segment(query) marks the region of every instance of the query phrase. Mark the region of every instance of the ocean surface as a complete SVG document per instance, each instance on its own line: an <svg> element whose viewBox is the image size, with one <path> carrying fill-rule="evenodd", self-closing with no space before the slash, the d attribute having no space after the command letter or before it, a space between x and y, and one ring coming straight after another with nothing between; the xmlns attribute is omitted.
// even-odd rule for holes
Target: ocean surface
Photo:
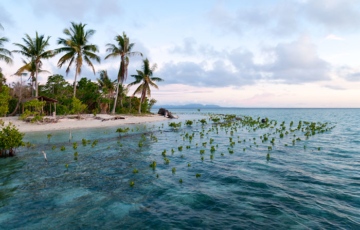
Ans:
<svg viewBox="0 0 360 230"><path fill-rule="evenodd" d="M38 132L26 134L24 141L36 145L19 149L16 156L11 158L0 158L0 229L360 229L360 109L210 109L198 111L194 109L172 109L181 117L176 122L210 118L205 114L236 114L278 120L277 128L283 120L288 128L292 120L296 127L299 121L320 122L330 122L337 126L330 131L314 135L306 139L302 132L294 132L301 140L292 145L293 132L281 139L277 133L269 137L276 137L274 145L261 141L260 136L271 131L261 129L249 132L246 128L237 128L231 136L230 129L219 128L217 132L211 131L212 123L208 119L203 138L199 136L203 130L199 122L190 127L182 126L179 131L173 131L168 125L170 121L129 125L130 131L119 138L115 131L118 127L72 130L73 138L69 144L69 131ZM195 134L191 142L184 137L184 133ZM230 146L229 137L236 141L234 147ZM217 146L211 160L211 146ZM42 150L47 153L48 162L44 161ZM154 160L157 164L155 169L149 166ZM82 139L91 140L84 147ZM165 164L163 150L169 163ZM73 148L73 142L77 142L77 149ZM49 141L46 134L53 134ZM200 154L200 150L205 150L205 154ZM184 146L180 152L178 146ZM210 145L210 138L215 140ZM64 145L65 151L59 150ZM97 144L91 145L97 139Z"/></svg>

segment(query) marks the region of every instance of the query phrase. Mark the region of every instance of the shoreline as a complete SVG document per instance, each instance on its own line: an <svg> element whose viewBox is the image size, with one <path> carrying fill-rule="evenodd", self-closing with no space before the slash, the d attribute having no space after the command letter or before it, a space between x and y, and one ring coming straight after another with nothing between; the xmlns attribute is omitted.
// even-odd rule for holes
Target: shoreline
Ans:
<svg viewBox="0 0 360 230"><path fill-rule="evenodd" d="M36 132L53 131L73 129L79 129L96 128L107 127L120 126L134 124L139 124L155 122L159 121L170 120L170 119L160 115L155 114L153 115L139 116L116 114L117 115L99 114L96 116L105 119L113 118L116 116L122 116L126 119L113 120L103 121L96 119L94 119L94 115L90 114L82 114L81 116L85 118L81 120L68 118L59 119L58 123L31 123L18 120L19 117L4 117L0 118L6 125L10 122L18 128L20 132L25 133Z"/></svg>

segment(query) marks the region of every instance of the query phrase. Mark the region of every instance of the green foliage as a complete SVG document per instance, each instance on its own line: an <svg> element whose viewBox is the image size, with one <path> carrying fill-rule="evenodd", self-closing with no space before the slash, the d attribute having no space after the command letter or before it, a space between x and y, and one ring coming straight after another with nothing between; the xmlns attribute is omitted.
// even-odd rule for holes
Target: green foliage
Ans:
<svg viewBox="0 0 360 230"><path fill-rule="evenodd" d="M80 101L80 100L75 97L72 98L72 102L71 106L72 108L70 112L72 114L76 114L80 115L80 113L81 113L85 110L87 106Z"/></svg>
<svg viewBox="0 0 360 230"><path fill-rule="evenodd" d="M24 103L24 107L31 108L33 108L33 111L29 111L27 108L24 112L20 117L19 119L26 119L30 116L34 116L31 120L31 122L38 121L42 120L43 116L40 115L40 114L42 107L47 103L44 101L40 101L36 99L34 99L30 101Z"/></svg>
<svg viewBox="0 0 360 230"><path fill-rule="evenodd" d="M7 155L7 150L9 154L12 157L15 153L15 149L21 146L25 145L23 141L22 140L25 134L24 133L20 133L16 126L9 123L6 127L4 123L5 122L1 122L0 139L0 155Z"/></svg>
<svg viewBox="0 0 360 230"><path fill-rule="evenodd" d="M185 123L185 125L190 126L192 126L193 123L194 122L190 120L186 120Z"/></svg>

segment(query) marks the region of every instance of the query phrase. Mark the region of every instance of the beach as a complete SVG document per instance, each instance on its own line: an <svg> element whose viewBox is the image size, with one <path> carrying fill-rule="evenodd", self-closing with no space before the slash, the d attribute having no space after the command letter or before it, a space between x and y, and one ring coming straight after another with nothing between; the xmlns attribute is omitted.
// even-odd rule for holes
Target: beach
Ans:
<svg viewBox="0 0 360 230"><path fill-rule="evenodd" d="M19 117L5 117L0 119L4 121L6 126L10 122L18 128L20 132L26 133L33 132L51 131L60 130L77 129L94 128L107 127L120 126L130 124L137 124L153 122L166 120L170 120L170 119L160 115L132 116L134 115L116 115L117 117L120 116L125 117L125 119L111 120L102 121L102 119L111 119L115 117L115 115L99 114L95 117L102 118L96 120L94 115L90 114L83 114L80 116L84 119L79 120L71 117L59 119L58 123L35 123L25 122L17 118Z"/></svg>

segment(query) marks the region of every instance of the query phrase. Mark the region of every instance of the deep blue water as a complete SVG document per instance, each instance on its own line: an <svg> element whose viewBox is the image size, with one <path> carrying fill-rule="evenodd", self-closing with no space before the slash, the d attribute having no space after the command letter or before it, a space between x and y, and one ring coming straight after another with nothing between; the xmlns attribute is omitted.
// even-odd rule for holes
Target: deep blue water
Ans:
<svg viewBox="0 0 360 230"><path fill-rule="evenodd" d="M127 126L134 130L120 140L115 132L117 127L94 129L72 130L72 142L68 142L69 132L63 131L25 134L25 142L30 141L35 147L20 149L16 157L0 159L0 229L197 229L360 229L360 109L239 109L193 110L173 110L181 116L179 120L207 118L201 113L216 113L266 117L288 124L292 121L297 125L298 121L333 122L337 126L330 131L313 136L306 140L301 132L295 133L304 140L292 145L293 136L289 135L281 139L276 135L276 141L267 160L269 142L262 144L259 137L269 130L250 132L243 128L233 134L234 140L248 140L234 145L232 154L228 152L230 132L220 129L218 134L210 132L201 139L198 131L202 130L200 124L175 132L169 132L168 121ZM180 135L185 132L196 132L191 144ZM99 141L93 148L90 143L83 147L81 138ZM210 148L218 144L214 157L210 160ZM162 150L167 150L168 165L163 162ZM137 146L144 133L146 138L142 147ZM47 153L48 162L43 161L42 149ZM155 171L149 165L153 161L158 162ZM159 141L150 140L150 131ZM76 151L72 147L73 142L79 142ZM45 136L49 133L53 135L49 142ZM66 146L66 151L60 151L60 146ZM255 137L258 147L250 139ZM214 138L214 143L210 145L209 138ZM210 122L204 130L212 128ZM178 151L178 146L183 146L184 150ZM205 150L205 154L200 155L200 150ZM202 142L208 142L205 149ZM140 172L133 174L134 168ZM77 160L73 155L78 152ZM176 152L171 154L172 147ZM175 166L176 172L171 172ZM132 180L135 186L130 186Z"/></svg>

